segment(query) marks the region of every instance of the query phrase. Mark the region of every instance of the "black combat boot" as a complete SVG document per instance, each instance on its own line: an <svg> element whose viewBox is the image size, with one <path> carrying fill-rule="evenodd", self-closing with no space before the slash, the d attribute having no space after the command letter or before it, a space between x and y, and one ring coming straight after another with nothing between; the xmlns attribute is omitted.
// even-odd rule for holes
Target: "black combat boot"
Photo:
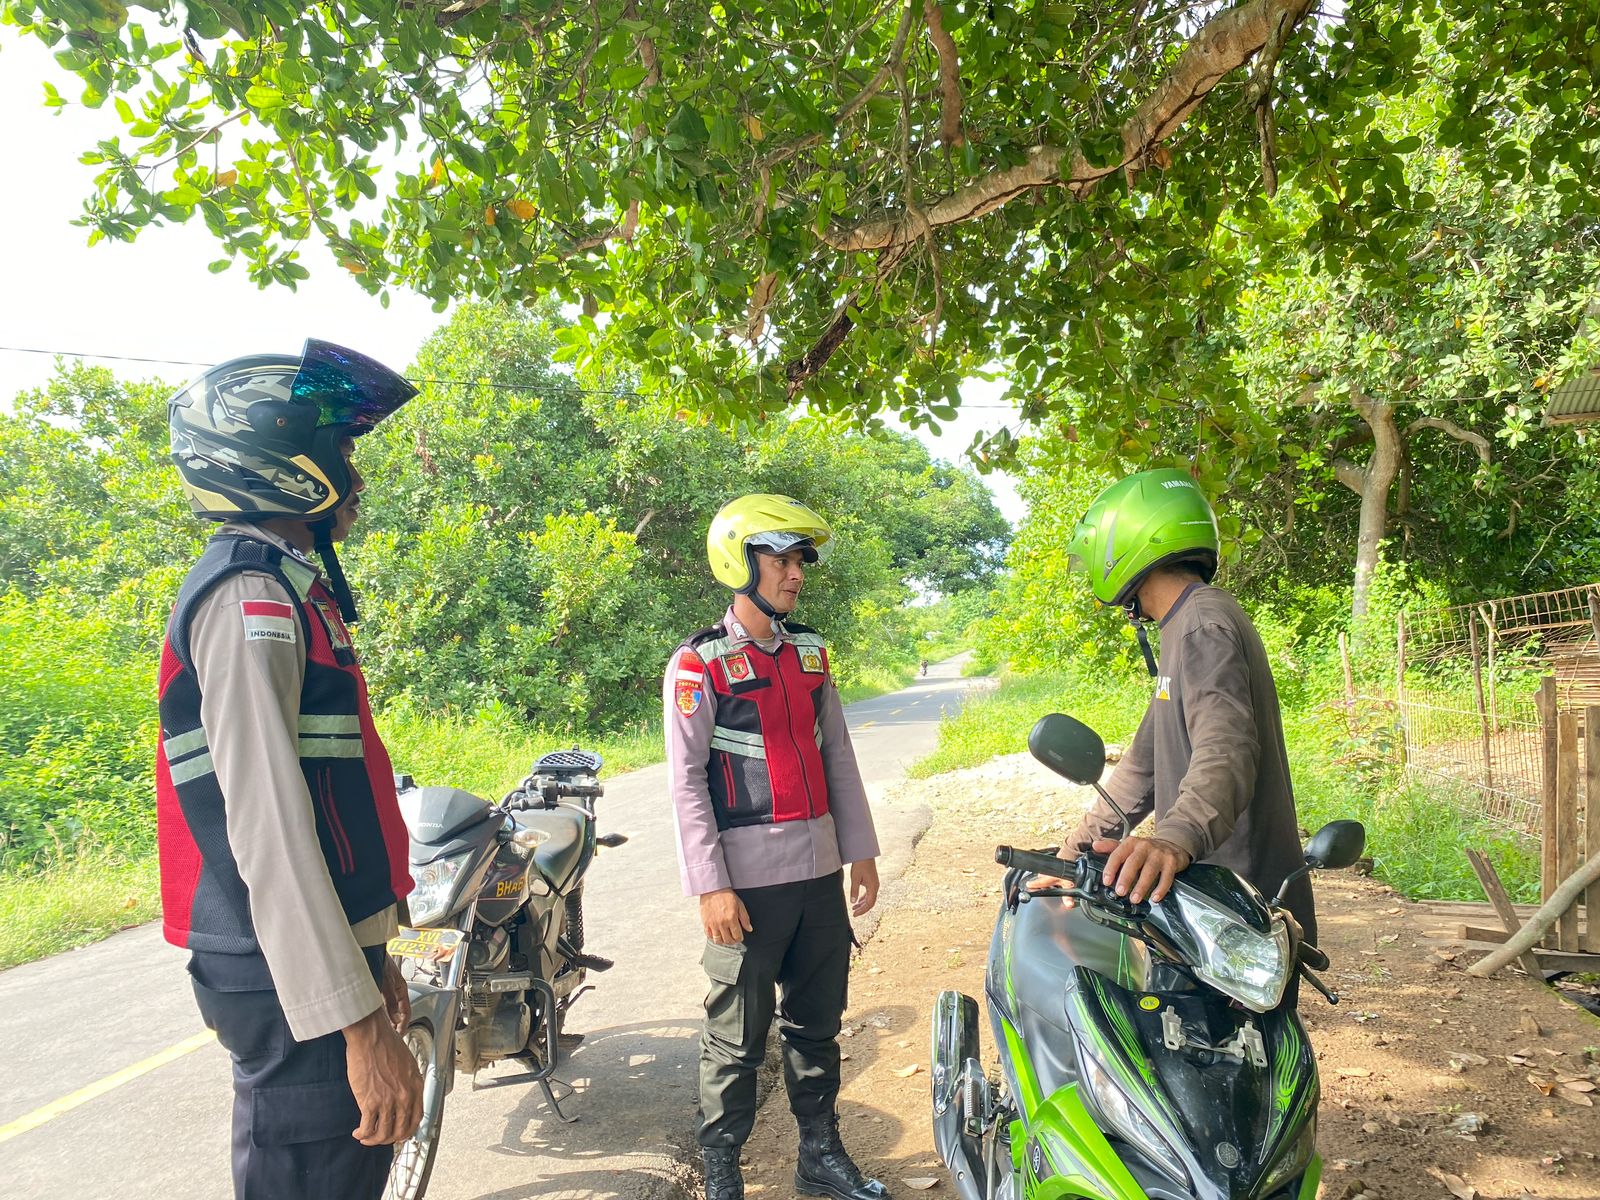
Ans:
<svg viewBox="0 0 1600 1200"><path fill-rule="evenodd" d="M798 1120L800 1135L798 1161L794 1179L795 1189L803 1195L830 1197L834 1200L887 1200L890 1192L880 1181L866 1178L848 1155L839 1136L837 1114Z"/></svg>
<svg viewBox="0 0 1600 1200"><path fill-rule="evenodd" d="M744 1200L745 1194L744 1183L739 1163L741 1147L702 1147L705 1178L704 1200Z"/></svg>

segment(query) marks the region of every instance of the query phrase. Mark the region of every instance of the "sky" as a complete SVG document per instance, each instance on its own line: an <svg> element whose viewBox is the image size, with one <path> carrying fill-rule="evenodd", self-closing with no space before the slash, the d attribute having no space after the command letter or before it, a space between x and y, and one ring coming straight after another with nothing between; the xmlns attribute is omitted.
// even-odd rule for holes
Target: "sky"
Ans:
<svg viewBox="0 0 1600 1200"><path fill-rule="evenodd" d="M257 289L240 266L213 275L206 265L223 255L201 222L147 230L133 243L87 244L88 230L74 225L96 170L77 161L95 142L121 132L121 122L109 104L98 111L71 104L58 111L44 108L42 82L50 79L68 99L80 93L40 41L0 26L0 112L4 112L7 185L0 189L0 229L7 240L2 262L6 284L0 291L0 404L49 378L54 359L32 350L212 363L252 352L297 352L307 335L347 345L403 371L424 339L445 319L421 296L396 289L387 309L360 288L323 247L307 245L303 259L312 276L292 292L285 288ZM962 393L971 405L936 438L924 431L917 434L936 456L958 462L975 433L1017 424L1015 413L999 405L1000 383L974 381ZM176 378L193 373L194 368L94 358L123 376ZM984 476L1004 516L1019 522L1024 510L1009 477Z"/></svg>

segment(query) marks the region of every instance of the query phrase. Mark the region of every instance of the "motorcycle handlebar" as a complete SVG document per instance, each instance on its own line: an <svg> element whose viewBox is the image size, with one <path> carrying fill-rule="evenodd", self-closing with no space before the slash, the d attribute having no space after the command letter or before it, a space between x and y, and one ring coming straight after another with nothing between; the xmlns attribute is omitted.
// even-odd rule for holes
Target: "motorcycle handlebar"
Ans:
<svg viewBox="0 0 1600 1200"><path fill-rule="evenodd" d="M1006 845L996 847L995 862L1006 867L1049 876L1063 877L1072 865L1053 855L1019 849Z"/></svg>

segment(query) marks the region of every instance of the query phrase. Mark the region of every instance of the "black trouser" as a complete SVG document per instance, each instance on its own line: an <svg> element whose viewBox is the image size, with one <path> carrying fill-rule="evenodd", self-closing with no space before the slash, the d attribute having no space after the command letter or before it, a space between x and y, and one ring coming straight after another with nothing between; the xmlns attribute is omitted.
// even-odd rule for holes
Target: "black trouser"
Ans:
<svg viewBox="0 0 1600 1200"><path fill-rule="evenodd" d="M202 1017L232 1058L234 1085L232 1164L236 1200L378 1200L384 1190L393 1153L393 1146L365 1147L351 1136L362 1120L348 1081L343 1033L339 1031L301 1043L292 1038L275 990L238 985L259 982L247 965L218 962L236 956L196 955L194 990ZM385 948L381 946L364 949L375 980L381 979Z"/></svg>
<svg viewBox="0 0 1600 1200"><path fill-rule="evenodd" d="M755 1121L757 1074L764 1057L768 1031L776 1011L783 1048L784 1077L792 1112L802 1120L832 1114L840 1083L840 1053L837 1039L846 1002L851 934L841 871L816 880L738 890L753 927L741 943L724 946L707 941L702 962L710 981L700 1051L701 1146L736 1147L746 1142Z"/></svg>

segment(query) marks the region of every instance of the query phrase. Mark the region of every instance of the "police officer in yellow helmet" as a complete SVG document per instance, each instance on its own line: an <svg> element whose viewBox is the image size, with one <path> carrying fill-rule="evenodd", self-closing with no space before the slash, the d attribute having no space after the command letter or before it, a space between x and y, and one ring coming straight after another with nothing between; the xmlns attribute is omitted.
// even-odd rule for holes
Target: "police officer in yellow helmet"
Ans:
<svg viewBox="0 0 1600 1200"><path fill-rule="evenodd" d="M814 510L787 496L753 493L728 502L711 521L706 546L713 576L733 593L720 621L689 636L670 657L664 680L665 741L683 888L698 900L706 938L702 961L709 981L700 1057L701 1142L708 1200L743 1200L739 1152L754 1126L757 1077L774 1013L778 1017L788 1098L800 1130L795 1190L836 1200L885 1200L887 1188L863 1175L841 1144L835 1105L840 1082L838 1034L846 998L852 916L866 913L876 901L878 841L823 640L816 631L793 620L807 572L833 545L833 530Z"/></svg>

